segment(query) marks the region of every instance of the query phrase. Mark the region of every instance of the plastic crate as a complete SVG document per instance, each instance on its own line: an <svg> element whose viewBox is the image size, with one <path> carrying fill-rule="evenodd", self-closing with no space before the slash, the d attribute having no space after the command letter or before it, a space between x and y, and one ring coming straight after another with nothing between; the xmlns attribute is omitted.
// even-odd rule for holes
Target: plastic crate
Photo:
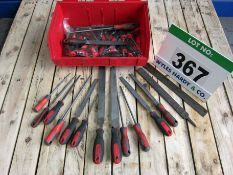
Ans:
<svg viewBox="0 0 233 175"><path fill-rule="evenodd" d="M55 65L62 66L142 66L146 64L149 56L150 38L150 32L148 12L148 6L147 2L131 0L117 2L110 1L96 0L93 2L80 2L73 0L64 0L61 2L57 2L50 26L49 30L48 39L48 44L51 58ZM138 45L140 46L142 53L143 53L141 57L71 57L63 56L62 49L62 40L64 39L63 18L69 18L69 24L72 26L80 26L101 25L99 24L107 25L129 23L136 23L140 24L140 33Z"/></svg>

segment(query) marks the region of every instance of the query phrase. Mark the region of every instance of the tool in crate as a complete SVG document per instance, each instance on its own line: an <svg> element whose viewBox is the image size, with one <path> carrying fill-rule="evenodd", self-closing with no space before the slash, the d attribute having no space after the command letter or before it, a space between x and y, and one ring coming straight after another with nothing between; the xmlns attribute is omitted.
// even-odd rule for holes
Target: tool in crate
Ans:
<svg viewBox="0 0 233 175"><path fill-rule="evenodd" d="M66 37L63 41L63 49L64 55L72 57L126 57L141 56L142 53L138 45L135 40L136 40L138 33L138 24L132 23L123 24L106 26L102 25L98 26L91 26L72 28L68 23L66 18L63 23L64 25L64 29L66 33Z"/></svg>

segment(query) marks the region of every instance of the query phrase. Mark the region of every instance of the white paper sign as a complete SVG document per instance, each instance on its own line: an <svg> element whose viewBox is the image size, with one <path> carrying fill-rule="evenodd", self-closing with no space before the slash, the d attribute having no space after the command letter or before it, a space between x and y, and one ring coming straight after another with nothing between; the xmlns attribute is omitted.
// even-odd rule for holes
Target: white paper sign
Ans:
<svg viewBox="0 0 233 175"><path fill-rule="evenodd" d="M222 83L233 70L233 62L229 59L219 53L206 45L191 35L174 25L170 25L169 32L166 37L155 59L155 63L158 68L164 72L203 101L206 101L210 96Z"/></svg>

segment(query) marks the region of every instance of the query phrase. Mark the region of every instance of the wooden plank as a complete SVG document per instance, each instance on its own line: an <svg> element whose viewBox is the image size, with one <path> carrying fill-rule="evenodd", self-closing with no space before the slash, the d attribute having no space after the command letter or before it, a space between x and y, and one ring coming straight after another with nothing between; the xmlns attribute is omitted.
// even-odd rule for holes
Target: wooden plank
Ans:
<svg viewBox="0 0 233 175"><path fill-rule="evenodd" d="M43 141L42 140L42 145L41 147L39 161L37 166L38 166L36 174L40 175L45 174L51 175L56 174L63 174L63 170L66 146L62 145L61 146L58 142L60 137L59 137L49 146L45 145ZM71 103L72 98L72 94L68 94L67 98L64 101L64 105L61 109L59 113L61 115L58 115L56 120L55 120L49 125L45 127L45 129L43 139L47 136L50 131L55 125L56 124L59 117L64 113L67 108ZM71 67L72 68L64 67L57 67L56 70L54 81L54 85L55 85L69 73L71 73L71 78L75 73L75 69ZM68 124L70 114L69 113L65 120L65 124ZM73 108L75 111L76 107L76 104ZM66 125L64 125L63 129L64 129Z"/></svg>
<svg viewBox="0 0 233 175"><path fill-rule="evenodd" d="M198 124L198 128L189 127L190 134L193 153L196 171L197 174L222 174L221 166L219 158L216 144L212 128L210 118L208 113L204 118L199 115L187 105L185 103L185 107L189 114L194 118L196 123ZM208 44L209 44L208 38L201 17L199 10L195 1L181 0L181 4L186 22L188 31L193 35ZM193 97L202 105L207 108L206 104L197 99L197 98Z"/></svg>
<svg viewBox="0 0 233 175"><path fill-rule="evenodd" d="M50 2L44 3L46 2L42 1L38 1L33 15L31 24L28 29L18 60L15 69L10 86L7 93L2 109L2 113L0 114L1 120L0 126L1 130L0 139L4 140L4 144L1 144L0 148L0 166L3 174L7 174L10 164L15 145L16 140L18 131L20 126L22 115L27 98L28 93L35 65L40 47L48 17L49 13L50 6L51 6Z"/></svg>
<svg viewBox="0 0 233 175"><path fill-rule="evenodd" d="M37 0L33 0L29 3L28 0L23 0L16 15L3 47L0 56L0 66L1 64L0 73L0 106L2 106L4 99L10 83L12 74L19 54L28 28L28 26L31 20L31 17L33 13L35 6Z"/></svg>
<svg viewBox="0 0 233 175"><path fill-rule="evenodd" d="M48 22L46 31L43 40L36 67L35 69L31 86L23 117L19 132L15 150L9 174L35 174L36 170L36 167L39 155L39 151L41 146L41 140L43 135L44 125L40 124L37 128L33 128L30 126L32 121L39 113L35 113L32 109L32 106L34 106L38 99L42 97L50 91L51 89L55 67L53 63L51 62L47 45L47 35L49 26ZM50 20L51 18L51 13L50 14Z"/></svg>
<svg viewBox="0 0 233 175"><path fill-rule="evenodd" d="M92 115L89 116L88 123L87 136L86 143L85 164L84 170L84 174L88 175L111 174L111 156L110 151L111 131L109 125L110 127L109 107L109 90L110 72L110 68L106 67L106 73L105 94L105 119L103 128L104 130L104 149L105 147L103 161L102 163L97 165L98 164L93 163L92 159L93 151L94 140L96 136L96 129L98 128L97 123L97 110L93 111ZM98 68L93 68L92 70L92 74L93 78L98 76Z"/></svg>
<svg viewBox="0 0 233 175"><path fill-rule="evenodd" d="M132 128L131 127L128 131L129 142L131 151L131 153L129 157L122 157L122 162L119 164L113 164L113 168L112 170L113 174L139 174L139 163L138 146L137 137ZM119 77L121 76L127 79L127 80L131 85L135 87L134 82L129 78L128 74L132 73L133 75L134 73L134 68L132 67L127 67L123 68L118 68L116 69L117 75L118 95L120 95L120 101L122 112L122 116L124 124L126 125L126 123L132 125L132 120L126 105L123 99L122 95L120 91L120 85L125 89L121 82L120 83ZM125 94L126 92L127 99L130 105L131 105L131 109L133 110L134 114L136 114L136 103L135 98L131 96L127 90L124 90ZM121 121L119 118L120 126L122 126Z"/></svg>
<svg viewBox="0 0 233 175"><path fill-rule="evenodd" d="M211 1L206 1L206 0L202 2L201 1L197 1L202 15L206 30L207 30L210 41L211 44L213 48L219 51L223 54L227 56L231 59L233 59L233 55L230 47L228 43L227 39L225 35L222 27ZM229 101L232 109L233 109L233 90L232 92L233 86L233 76L229 76L227 80L224 83L228 98Z"/></svg>
<svg viewBox="0 0 233 175"><path fill-rule="evenodd" d="M144 152L140 149L140 170L141 174L161 174L165 175L168 174L167 168L166 153L164 140L163 136L156 125L152 120L150 116L140 104L137 104L137 114L138 120L150 144L151 149L148 153ZM164 34L165 32L162 27L164 22L167 22L166 17L165 11L163 11L164 5L162 0L155 1L149 0L149 11L151 27L151 35L152 39L150 49L149 61L151 62L154 60L153 51L157 51L161 43L164 38ZM149 86L141 76L137 75L136 76L141 82L146 84L148 88ZM136 87L137 92L146 99L148 103L150 100L146 98L144 94ZM155 91L151 91L156 99L159 99L158 95ZM152 41L154 45L157 45L157 47L152 47Z"/></svg>
<svg viewBox="0 0 233 175"><path fill-rule="evenodd" d="M75 174L83 174L85 156L86 146L86 134L85 134L82 141L80 143L76 148L72 148L69 146L67 146L66 151L65 161L64 174L70 175ZM85 67L79 67L77 70L76 74L79 75L80 75L85 78L77 84L74 94L76 94L85 81L90 74L91 76L91 68ZM84 110L79 119L80 119L80 123L79 121L78 125L79 126L82 120L82 119L87 118L88 114L88 104L87 104ZM79 98L79 99L76 104L80 104L82 100L85 95L88 88L86 88L86 89ZM72 109L71 118L74 117L75 117L75 112L77 111L77 107L75 107L73 111ZM91 78L94 79L94 77ZM92 96L93 98L93 93Z"/></svg>
<svg viewBox="0 0 233 175"><path fill-rule="evenodd" d="M166 153L167 153L168 169L169 173L176 174L194 174L194 167L192 157L188 132L187 128L186 123L165 101L166 100L161 99L161 103L165 105L165 106L173 115L177 120L179 124L178 125L177 127L173 129L173 135L170 137L165 137ZM183 26L184 22L182 18L182 13L180 17L180 10L178 5L177 7L177 1L165 1L165 8L162 4L160 8L159 7L160 14L162 10L163 16L159 16L157 15L154 17L159 19L157 20L161 20L163 17L163 21L159 24L160 26L155 29L154 32L155 33L159 31L163 31L162 32L163 37L165 37L165 32L167 31L168 27L168 22L170 23L171 21L179 24ZM174 93L161 83L159 84L179 103L182 107L182 100L177 96ZM162 41L162 40L158 42L155 38L153 41L155 53L156 54L159 48ZM165 19L167 13L168 21L167 23L166 17ZM157 24L155 23L154 25L159 25Z"/></svg>
<svg viewBox="0 0 233 175"><path fill-rule="evenodd" d="M161 103L166 105L165 106L173 115L177 120L179 124L178 125L177 127L173 129L173 134L171 138L165 137L166 149L168 164L169 173L171 172L174 174L194 174L194 167L193 163L189 137L187 128L186 123L165 101L166 100L161 99ZM161 10L166 11L166 12L169 24L170 23L172 22L177 23L180 25L185 25L181 10L179 5L179 1L165 1L165 9L162 5L160 9ZM177 96L174 93L161 83L160 83L163 88L182 106L182 100ZM162 26L166 31L168 26L168 25L167 24ZM160 19L157 20L161 20L161 17ZM156 45L153 46L156 47Z"/></svg>
<svg viewBox="0 0 233 175"><path fill-rule="evenodd" d="M217 160L214 162L218 162L219 159L218 156L214 139L214 137L213 133L211 129L211 124L208 118L209 117L205 118L205 121L201 120L204 119L199 115L186 104L185 103L185 108L192 118L195 119L195 122L198 123L198 128L195 128L190 125L189 124L190 135L192 140L191 141L193 147L193 151L195 160L196 167L196 171L201 174L210 174L214 173L219 174L221 171L221 167L216 165L215 163L211 161L211 162L208 160ZM186 25L185 24L181 25L181 21L177 23L183 28L186 29ZM205 128L210 128L207 133L206 131L204 136L203 134L203 129L207 129ZM179 10L181 13L179 14L173 16L182 16L182 13L181 9ZM174 4L175 7L179 7L179 2L176 3L178 4ZM187 17L187 21L188 23L191 17L191 16ZM189 7L184 6L189 10L187 11L190 11ZM207 149L209 152L206 151L203 147ZM202 144L202 147L199 147L200 144ZM213 146L210 148L209 144ZM206 141L210 141L207 144ZM177 10L174 11L178 11L178 9ZM166 10L169 11L171 10Z"/></svg>
<svg viewBox="0 0 233 175"><path fill-rule="evenodd" d="M197 128L189 127L190 131L191 141L193 150L194 158L195 165L197 174L222 174L221 166L214 137L214 132L213 134L211 123L208 114L203 118L199 115L187 105L185 105L186 110L192 115L196 122L198 127ZM206 34L201 18L199 11L197 10L197 6L196 2L192 2L185 0L181 0L181 4L186 21L189 32L193 35L207 43L208 43L208 38L207 40ZM198 98L193 97L201 104L206 108L206 104L197 99ZM208 130L205 128L209 128Z"/></svg>
<svg viewBox="0 0 233 175"><path fill-rule="evenodd" d="M216 140L224 174L232 174L233 168L233 162L232 158L233 154L232 145L233 141L232 132L233 125L232 114L232 98L233 92L232 94L233 80L230 76L225 82L225 89L223 86L219 87L212 97L208 101L207 105L208 105ZM199 9L200 9L203 21L205 25L206 31L207 29L209 39L212 47L220 51L228 56L232 57L231 51L224 34L220 23L218 19L215 11L211 2L205 0L203 1L197 1ZM230 103L229 107L228 99ZM226 93L224 90L226 89Z"/></svg>

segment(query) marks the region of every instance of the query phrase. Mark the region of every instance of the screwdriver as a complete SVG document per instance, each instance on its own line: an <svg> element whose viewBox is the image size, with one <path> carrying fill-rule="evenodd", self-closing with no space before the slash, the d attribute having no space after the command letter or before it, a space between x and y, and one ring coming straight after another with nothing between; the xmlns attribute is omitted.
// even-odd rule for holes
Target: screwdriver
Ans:
<svg viewBox="0 0 233 175"><path fill-rule="evenodd" d="M46 104L51 98L52 95L66 79L71 73L70 73L66 75L64 79L60 81L52 91L50 94L46 95L35 105L34 110L35 112L39 112Z"/></svg>
<svg viewBox="0 0 233 175"><path fill-rule="evenodd" d="M50 108L49 107L48 105L39 115L34 118L31 124L32 127L34 128L39 125L39 124L45 117L45 115L46 117L48 113ZM69 81L56 96L50 104L50 106L52 106L64 91L70 84L76 76L74 76L74 77L69 80Z"/></svg>
<svg viewBox="0 0 233 175"><path fill-rule="evenodd" d="M73 32L71 33L76 33L87 32L91 31L106 30L132 30L136 28L137 26L138 28L138 24L134 23L126 23L128 24L124 24L114 25L106 26L95 28L86 29L76 30Z"/></svg>
<svg viewBox="0 0 233 175"><path fill-rule="evenodd" d="M75 117L73 117L71 121L65 129L62 134L59 141L61 145L62 144L66 144L68 143L76 128L77 122L78 124L78 119L80 116L91 95L98 81L99 80L95 79L85 95L85 96L82 101L76 113Z"/></svg>
<svg viewBox="0 0 233 175"><path fill-rule="evenodd" d="M132 87L123 77L120 77L121 82L123 83L128 90L137 100L150 114L150 115L155 122L158 126L161 132L166 135L171 137L172 131L169 126L164 119L158 116L156 112L151 110L151 109L148 105L142 98Z"/></svg>
<svg viewBox="0 0 233 175"><path fill-rule="evenodd" d="M124 155L124 156L128 157L129 156L131 152L130 150L130 146L127 132L127 127L124 126L122 115L122 111L120 105L121 107L120 103L119 96L118 94L118 104L120 113L120 117L122 125L121 129L120 127L121 137L121 143L122 151Z"/></svg>
<svg viewBox="0 0 233 175"><path fill-rule="evenodd" d="M80 74L74 81L72 86L69 87L69 88L63 96L61 100L59 100L55 106L51 109L45 117L43 121L44 124L47 125L49 124L55 119L59 112L61 108L64 104L64 101L67 96L69 93L74 87L77 81L79 80L80 76Z"/></svg>
<svg viewBox="0 0 233 175"><path fill-rule="evenodd" d="M133 74L129 74L130 76L135 82L139 87L149 98L153 103L157 109L161 112L163 118L167 121L170 126L176 127L178 125L178 121L166 110L164 106L155 99L150 93L141 83Z"/></svg>
<svg viewBox="0 0 233 175"><path fill-rule="evenodd" d="M71 141L71 142L70 146L73 147L74 147L78 146L82 139L87 127L88 123L88 119L84 119L81 124L76 131ZM97 100L98 96L99 95L96 95L93 100L89 108L89 114L87 115L90 115L92 109Z"/></svg>
<svg viewBox="0 0 233 175"><path fill-rule="evenodd" d="M77 94L74 98L71 104L62 116L57 122L57 123L52 129L47 136L44 141L46 145L50 145L59 134L62 128L65 123L65 120L64 120L67 115L68 115L70 110L77 100L80 94L84 88L86 84L87 84L91 77L91 75L90 75L81 87Z"/></svg>
<svg viewBox="0 0 233 175"><path fill-rule="evenodd" d="M135 118L134 116L131 108L130 107L124 92L121 86L120 85L120 89L124 100L130 113L130 115L132 118L134 122L134 123L133 127L137 135L139 142L140 146L141 144L142 150L146 152L150 150L150 146L148 141L146 137L141 128L140 124L138 122L137 123Z"/></svg>

